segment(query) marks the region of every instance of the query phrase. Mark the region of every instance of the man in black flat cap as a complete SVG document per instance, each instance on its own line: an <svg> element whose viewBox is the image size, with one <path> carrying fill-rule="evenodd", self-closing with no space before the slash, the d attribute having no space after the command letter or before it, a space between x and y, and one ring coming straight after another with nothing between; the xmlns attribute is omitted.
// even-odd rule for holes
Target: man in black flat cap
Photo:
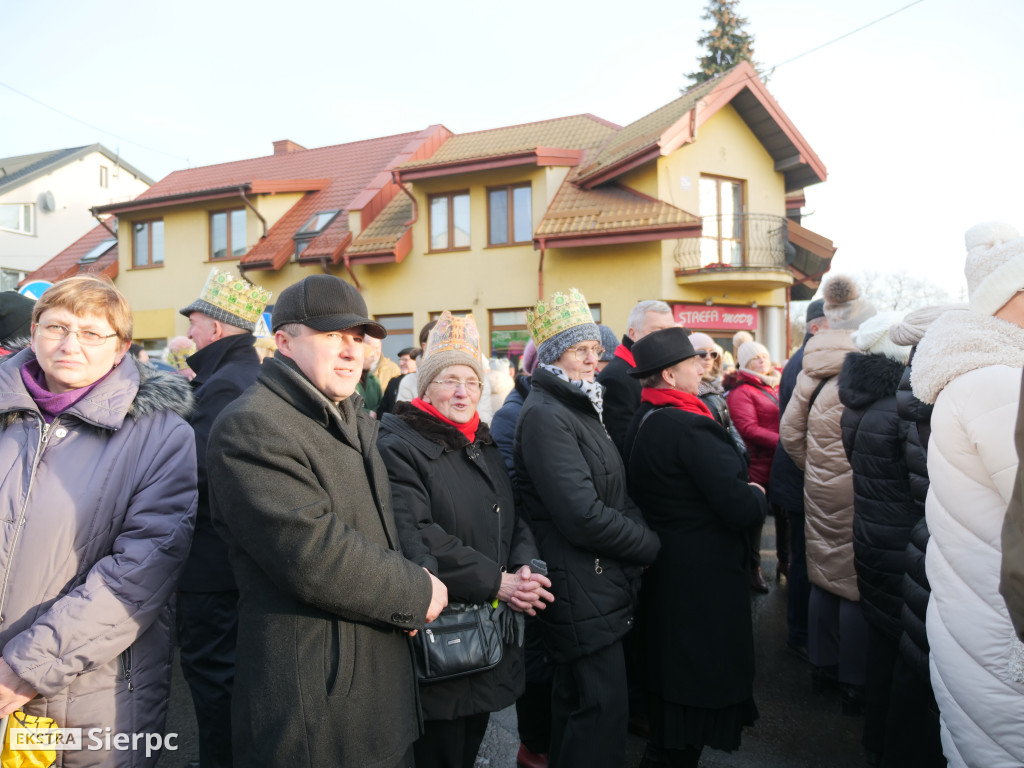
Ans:
<svg viewBox="0 0 1024 768"><path fill-rule="evenodd" d="M365 303L356 288L330 275L312 275L282 291L272 313L272 324L278 349L275 357L264 361L256 383L217 419L209 448L210 494L214 524L227 542L240 593L238 651L231 727L237 766L370 766L405 768L413 763L411 745L420 732L417 682L407 636L438 616L448 597L443 583L402 556L392 511L388 475L375 446L378 423L363 411L355 389L362 372L363 335L386 336L384 328L368 318Z"/></svg>

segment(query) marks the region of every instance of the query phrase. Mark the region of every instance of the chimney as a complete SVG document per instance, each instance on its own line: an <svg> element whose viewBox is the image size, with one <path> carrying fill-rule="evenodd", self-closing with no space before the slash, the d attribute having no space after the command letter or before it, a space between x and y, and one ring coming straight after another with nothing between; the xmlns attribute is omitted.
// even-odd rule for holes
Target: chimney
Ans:
<svg viewBox="0 0 1024 768"><path fill-rule="evenodd" d="M274 153L275 156L282 155L305 150L306 148L290 140L273 141Z"/></svg>

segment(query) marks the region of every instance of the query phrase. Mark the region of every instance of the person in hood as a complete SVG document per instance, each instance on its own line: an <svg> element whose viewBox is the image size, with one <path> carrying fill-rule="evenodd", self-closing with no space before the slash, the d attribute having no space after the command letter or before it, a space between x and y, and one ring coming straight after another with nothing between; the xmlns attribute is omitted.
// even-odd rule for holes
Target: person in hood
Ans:
<svg viewBox="0 0 1024 768"><path fill-rule="evenodd" d="M805 346L802 370L780 424L780 440L796 465L804 471L806 558L811 591L808 609L808 649L815 690L823 691L838 681L843 691L843 712L857 715L862 709L866 667L866 625L863 615L854 564L853 541L853 476L841 439L840 421L844 407L839 396L838 376L847 354L858 350L851 337L860 324L878 312L861 294L856 282L843 274L831 277L823 286L824 310L830 328L815 335Z"/></svg>
<svg viewBox="0 0 1024 768"><path fill-rule="evenodd" d="M1013 227L1000 223L984 223L969 229L965 235L967 254L965 268L970 308L967 312L948 312L934 321L919 344L914 360L913 392L923 403L934 403L928 452L929 493L925 512L931 537L927 547L926 569L931 591L926 615L932 682L940 713L943 749L950 766L1018 766L1024 764L1024 646L1016 635L1000 591L1001 533L1019 464L1014 442L1024 356L1024 240Z"/></svg>
<svg viewBox="0 0 1024 768"><path fill-rule="evenodd" d="M162 735L170 690L174 591L189 550L197 504L195 441L186 419L193 402L185 379L138 363L126 354L132 338L132 311L123 295L109 282L92 276L76 276L52 285L33 308L30 346L6 358L0 366L0 459L6 475L0 490L11 524L3 526L0 566L7 575L0 598L0 716L20 710L29 715L55 717L57 726L117 734L146 733ZM160 754L137 740L127 749L62 751L62 766L154 766Z"/></svg>
<svg viewBox="0 0 1024 768"><path fill-rule="evenodd" d="M890 329L902 320L902 312L884 312L867 319L851 336L859 351L848 353L839 376L839 395L844 407L841 419L843 443L853 474L854 498L853 527L855 566L863 611L868 626L865 695L865 720L863 741L867 753L876 766L884 751L887 718L894 671L902 632L902 583L906 568L905 552L911 531L920 514L912 494L904 447L908 425L897 412L897 393L911 349L890 341Z"/></svg>

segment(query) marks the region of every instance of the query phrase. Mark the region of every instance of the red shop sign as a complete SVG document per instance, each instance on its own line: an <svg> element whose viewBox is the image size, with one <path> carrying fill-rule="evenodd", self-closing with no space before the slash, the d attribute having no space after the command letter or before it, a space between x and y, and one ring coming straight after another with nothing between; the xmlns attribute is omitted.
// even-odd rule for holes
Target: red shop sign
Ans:
<svg viewBox="0 0 1024 768"><path fill-rule="evenodd" d="M676 322L690 329L737 330L745 330L752 331L757 329L758 321L757 309L742 307L696 305L690 304L675 304L672 308Z"/></svg>

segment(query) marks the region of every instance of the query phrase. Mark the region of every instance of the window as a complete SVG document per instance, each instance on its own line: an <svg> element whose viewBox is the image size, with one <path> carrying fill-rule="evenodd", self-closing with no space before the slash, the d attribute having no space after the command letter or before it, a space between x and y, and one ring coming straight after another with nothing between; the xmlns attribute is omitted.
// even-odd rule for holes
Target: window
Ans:
<svg viewBox="0 0 1024 768"><path fill-rule="evenodd" d="M295 254L297 258L304 251L311 241L325 229L334 219L340 211L336 209L316 213L307 221L305 225L298 230L294 236L295 244Z"/></svg>
<svg viewBox="0 0 1024 768"><path fill-rule="evenodd" d="M490 356L497 358L507 357L518 369L518 363L530 338L530 334L526 322L526 309L521 307L516 309L490 310Z"/></svg>
<svg viewBox="0 0 1024 768"><path fill-rule="evenodd" d="M702 219L701 258L702 265L717 263L742 267L744 250L743 235L744 230L743 207L744 189L742 180L706 176L700 178L700 212Z"/></svg>
<svg viewBox="0 0 1024 768"><path fill-rule="evenodd" d="M470 248L470 207L468 191L429 196L429 205L430 251L440 251L466 249Z"/></svg>
<svg viewBox="0 0 1024 768"><path fill-rule="evenodd" d="M35 233L34 224L34 204L9 204L0 206L0 229L18 233L31 235Z"/></svg>
<svg viewBox="0 0 1024 768"><path fill-rule="evenodd" d="M0 290L7 291L16 291L19 283L27 276L26 272L4 268L0 270Z"/></svg>
<svg viewBox="0 0 1024 768"><path fill-rule="evenodd" d="M375 320L387 330L388 334L386 338L382 340L382 354L397 363L399 351L404 348L418 346L414 332L412 314L401 314L399 315L376 315Z"/></svg>
<svg viewBox="0 0 1024 768"><path fill-rule="evenodd" d="M532 241L532 221L531 188L529 184L488 189L488 241L491 246L519 243L528 243Z"/></svg>
<svg viewBox="0 0 1024 768"><path fill-rule="evenodd" d="M162 266L164 259L164 223L161 219L152 221L138 222L133 223L133 267L140 268Z"/></svg>
<svg viewBox="0 0 1024 768"><path fill-rule="evenodd" d="M210 259L218 259L239 258L245 255L246 249L246 217L244 208L235 210L215 212L210 214Z"/></svg>
<svg viewBox="0 0 1024 768"><path fill-rule="evenodd" d="M105 166L99 166L99 186L102 188L108 188L109 184L109 177L108 168Z"/></svg>
<svg viewBox="0 0 1024 768"><path fill-rule="evenodd" d="M87 264L95 261L117 244L117 240L113 238L107 238L93 248L86 254L79 259L78 264Z"/></svg>
<svg viewBox="0 0 1024 768"><path fill-rule="evenodd" d="M595 324L601 324L601 304L589 304L589 308Z"/></svg>

